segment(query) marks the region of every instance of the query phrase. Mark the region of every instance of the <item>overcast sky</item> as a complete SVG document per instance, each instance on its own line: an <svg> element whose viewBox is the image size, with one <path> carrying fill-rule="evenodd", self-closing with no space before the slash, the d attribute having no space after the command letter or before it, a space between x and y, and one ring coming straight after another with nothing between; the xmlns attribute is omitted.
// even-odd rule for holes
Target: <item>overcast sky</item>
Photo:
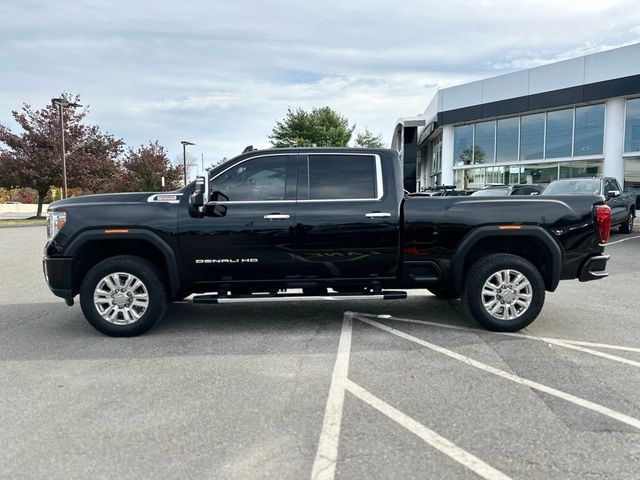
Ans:
<svg viewBox="0 0 640 480"><path fill-rule="evenodd" d="M357 124L357 130L368 127L389 141L397 117L422 113L437 88L495 75L640 41L640 11L637 0L509 1L458 0L382 2L374 0L268 1L169 1L153 0L63 1L3 0L0 12L0 122L14 126L10 113L24 102L40 107L62 92L79 93L91 110L88 119L133 146L157 139L169 149L172 161L180 151L180 139L196 142L191 152L209 162L238 154L247 145L269 147L268 136L275 121L282 118L289 106L309 108L329 105Z"/></svg>

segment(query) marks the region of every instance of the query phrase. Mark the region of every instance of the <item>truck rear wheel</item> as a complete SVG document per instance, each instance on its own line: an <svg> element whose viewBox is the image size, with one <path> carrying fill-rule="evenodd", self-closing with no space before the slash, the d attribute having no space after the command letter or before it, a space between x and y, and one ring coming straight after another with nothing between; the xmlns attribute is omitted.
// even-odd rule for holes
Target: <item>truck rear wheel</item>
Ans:
<svg viewBox="0 0 640 480"><path fill-rule="evenodd" d="M83 313L88 322L97 330L107 335L117 337L127 337L139 335L147 331L163 317L166 309L167 298L162 275L152 263L140 257L123 255L107 259L95 265L84 277L80 291L80 302Z"/></svg>
<svg viewBox="0 0 640 480"><path fill-rule="evenodd" d="M463 295L463 299L472 316L482 325L489 330L510 332L520 330L534 321L543 307L545 296L545 286L541 275L537 268L527 260L519 256L508 254L495 254L484 257L472 265L468 271Z"/></svg>

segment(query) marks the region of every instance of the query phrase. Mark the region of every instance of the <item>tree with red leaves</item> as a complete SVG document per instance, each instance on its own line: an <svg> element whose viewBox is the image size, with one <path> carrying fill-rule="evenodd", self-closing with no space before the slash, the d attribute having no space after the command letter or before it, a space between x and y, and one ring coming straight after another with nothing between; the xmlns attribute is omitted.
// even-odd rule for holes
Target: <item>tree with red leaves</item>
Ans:
<svg viewBox="0 0 640 480"><path fill-rule="evenodd" d="M178 189L181 185L182 173L182 166L173 166L169 160L166 150L157 140L146 145L141 145L136 151L132 148L128 149L123 160L120 165L121 173L116 183L116 188L121 191L142 191L153 192L162 190L162 177L166 178L164 190Z"/></svg>
<svg viewBox="0 0 640 480"><path fill-rule="evenodd" d="M34 110L29 104L23 104L21 110L12 112L13 117L23 131L19 134L14 133L7 127L0 123L0 186L9 188L18 186L32 188L38 193L38 203L37 216L41 216L43 202L50 186L63 184L61 150L62 152L61 131L58 106L49 105L39 110ZM124 142L107 133L102 133L97 126L86 125L83 121L88 112L87 108L80 110L69 108L63 108L65 131L65 144L68 182L69 188L77 187L90 191L106 190L119 170L116 159L122 151ZM62 94L62 98L71 103L80 103L79 95Z"/></svg>

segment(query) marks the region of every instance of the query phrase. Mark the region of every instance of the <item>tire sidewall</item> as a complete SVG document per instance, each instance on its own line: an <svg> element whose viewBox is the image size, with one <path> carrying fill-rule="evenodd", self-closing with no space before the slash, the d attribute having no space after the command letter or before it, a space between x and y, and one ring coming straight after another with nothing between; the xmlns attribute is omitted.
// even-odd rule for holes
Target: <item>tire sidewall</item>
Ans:
<svg viewBox="0 0 640 480"><path fill-rule="evenodd" d="M632 211L630 211L625 222L621 227L622 234L623 233L631 233L633 232L634 222L634 215Z"/></svg>
<svg viewBox="0 0 640 480"><path fill-rule="evenodd" d="M159 321L165 313L167 300L166 293L161 274L153 264L145 259L133 256L117 256L105 260L94 266L84 277L80 291L80 302L83 313L88 322L97 330L104 334L111 336L128 337L139 335L147 331ZM95 306L93 299L95 289L99 281L106 276L116 272L126 272L138 277L145 285L149 298L149 306L140 319L130 325L115 325L102 318Z"/></svg>
<svg viewBox="0 0 640 480"><path fill-rule="evenodd" d="M508 254L495 254L483 258L474 263L469 270L463 296L466 305L473 318L486 328L495 331L515 331L520 330L533 322L537 317L543 307L545 296L545 287L543 278L537 268L529 261L519 256ZM525 276L532 286L532 300L528 308L521 316L514 320L501 320L492 316L485 308L482 302L481 292L486 280L496 272L505 269L517 270Z"/></svg>

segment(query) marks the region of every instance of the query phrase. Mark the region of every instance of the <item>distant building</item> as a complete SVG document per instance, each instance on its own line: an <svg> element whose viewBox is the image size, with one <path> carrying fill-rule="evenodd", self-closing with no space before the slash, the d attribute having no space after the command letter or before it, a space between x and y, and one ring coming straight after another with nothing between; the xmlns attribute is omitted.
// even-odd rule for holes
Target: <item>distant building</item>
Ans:
<svg viewBox="0 0 640 480"><path fill-rule="evenodd" d="M398 120L391 145L401 152L405 177L405 188L414 191L437 185L456 185L458 189L477 189L493 183L531 183L544 184L558 178L605 175L615 177L629 189L640 188L640 43L616 49L438 90L421 117L414 117Z"/></svg>

